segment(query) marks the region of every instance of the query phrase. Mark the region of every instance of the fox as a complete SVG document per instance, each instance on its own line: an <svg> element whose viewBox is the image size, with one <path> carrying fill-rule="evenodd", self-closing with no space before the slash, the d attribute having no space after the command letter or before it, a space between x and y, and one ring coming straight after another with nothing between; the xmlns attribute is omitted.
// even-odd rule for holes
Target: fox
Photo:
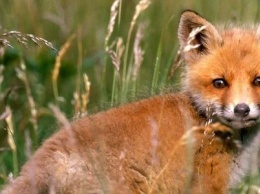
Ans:
<svg viewBox="0 0 260 194"><path fill-rule="evenodd" d="M184 66L181 91L173 93L162 94L115 107L105 111L73 120L69 126L64 126L45 141L42 145L22 168L20 175L3 187L2 194L36 194L40 193L71 194L106 193L120 194L133 193L146 193L150 194L161 193L224 194L229 192L236 187L250 171L252 156L258 152L260 145L260 128L259 124L260 110L260 29L257 25L248 27L217 27L193 10L186 10L181 14L177 33Z"/></svg>

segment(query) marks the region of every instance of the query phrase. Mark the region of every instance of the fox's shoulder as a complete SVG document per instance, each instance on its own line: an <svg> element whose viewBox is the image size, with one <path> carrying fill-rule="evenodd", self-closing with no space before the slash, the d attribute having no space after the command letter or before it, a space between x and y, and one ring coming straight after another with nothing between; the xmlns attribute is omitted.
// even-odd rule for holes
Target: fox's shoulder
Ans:
<svg viewBox="0 0 260 194"><path fill-rule="evenodd" d="M171 117L171 119L177 118L178 116L182 117L186 114L190 114L191 117L197 117L197 113L188 95L183 92L179 92L181 93L159 95L144 99L134 102L123 105L118 106L108 110L100 112L96 114L90 115L74 121L74 123L95 122L105 121L106 125L110 121L117 121L117 125L121 120L123 124L127 120L138 120L138 119L142 120L149 117L153 117L155 119L159 119L158 117L162 115Z"/></svg>
<svg viewBox="0 0 260 194"><path fill-rule="evenodd" d="M111 136L123 138L120 136L140 136L140 133L150 136L151 126L154 122L158 126L164 127L171 125L175 128L179 127L181 129L188 125L198 125L203 122L203 118L198 113L195 109L189 97L186 93L178 93L172 94L159 95L117 107L78 119L74 120L71 124L74 132L85 141L86 139L90 142L93 130L97 134L106 138L111 134Z"/></svg>

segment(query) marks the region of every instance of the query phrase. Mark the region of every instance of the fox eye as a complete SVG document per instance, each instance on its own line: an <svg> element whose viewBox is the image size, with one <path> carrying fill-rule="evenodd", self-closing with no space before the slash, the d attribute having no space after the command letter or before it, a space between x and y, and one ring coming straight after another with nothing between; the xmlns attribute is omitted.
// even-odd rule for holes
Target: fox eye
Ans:
<svg viewBox="0 0 260 194"><path fill-rule="evenodd" d="M221 89L228 86L227 81L226 83L225 79L224 79L218 78L220 79L214 79L213 82L212 81L214 87L218 89ZM259 86L260 84L260 76L259 78Z"/></svg>
<svg viewBox="0 0 260 194"><path fill-rule="evenodd" d="M260 86L260 77L256 77L253 82L253 85L256 86Z"/></svg>

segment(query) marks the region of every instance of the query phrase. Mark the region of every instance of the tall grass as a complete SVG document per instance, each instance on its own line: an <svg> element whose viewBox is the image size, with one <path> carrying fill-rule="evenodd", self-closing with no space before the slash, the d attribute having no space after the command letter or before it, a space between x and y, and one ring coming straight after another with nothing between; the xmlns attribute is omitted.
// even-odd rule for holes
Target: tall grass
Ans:
<svg viewBox="0 0 260 194"><path fill-rule="evenodd" d="M126 102L138 96L146 96L159 93L161 88L175 88L179 81L175 65L180 64L176 55L178 48L177 33L178 18L183 9L194 9L213 22L238 21L244 22L259 21L259 1L253 0L246 3L242 0L237 1L233 0L227 1L221 0L213 2L204 0L193 1L189 0L182 1L138 0L131 1L115 0L98 0L94 1L86 0L79 0L73 3L67 0L50 1L12 0L10 1L1 1L0 24L0 66L1 70L0 81L0 186L7 181L10 171L15 177L21 167L34 150L38 148L42 141L52 134L56 128L56 123L64 124L68 121L58 115L64 114L69 118L100 110Z"/></svg>

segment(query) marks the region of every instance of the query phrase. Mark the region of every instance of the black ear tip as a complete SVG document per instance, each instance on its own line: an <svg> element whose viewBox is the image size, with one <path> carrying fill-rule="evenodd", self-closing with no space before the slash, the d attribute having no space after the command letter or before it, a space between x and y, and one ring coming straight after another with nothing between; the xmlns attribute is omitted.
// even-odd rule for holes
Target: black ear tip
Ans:
<svg viewBox="0 0 260 194"><path fill-rule="evenodd" d="M194 11L195 10L186 9L184 10L183 10L181 14L182 14L186 12L191 12L197 15L199 15L198 12Z"/></svg>
<svg viewBox="0 0 260 194"><path fill-rule="evenodd" d="M199 13L193 10L187 9L185 10L183 10L181 14L181 16L189 14L190 16L190 14L195 15L201 17L202 17Z"/></svg>

